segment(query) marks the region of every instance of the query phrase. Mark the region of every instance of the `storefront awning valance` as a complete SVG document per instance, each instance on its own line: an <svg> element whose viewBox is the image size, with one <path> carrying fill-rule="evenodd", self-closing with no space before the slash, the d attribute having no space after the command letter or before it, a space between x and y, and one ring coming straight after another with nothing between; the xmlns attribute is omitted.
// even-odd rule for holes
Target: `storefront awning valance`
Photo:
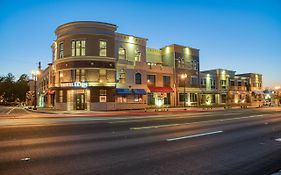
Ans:
<svg viewBox="0 0 281 175"><path fill-rule="evenodd" d="M132 94L132 91L130 89L120 88L116 88L116 94L121 95L128 95Z"/></svg>
<svg viewBox="0 0 281 175"><path fill-rule="evenodd" d="M146 95L146 91L143 89L134 89L132 90L135 95Z"/></svg>
<svg viewBox="0 0 281 175"><path fill-rule="evenodd" d="M153 92L151 93L156 92L165 93L169 93L173 92L173 89L170 87L149 87L150 92Z"/></svg>

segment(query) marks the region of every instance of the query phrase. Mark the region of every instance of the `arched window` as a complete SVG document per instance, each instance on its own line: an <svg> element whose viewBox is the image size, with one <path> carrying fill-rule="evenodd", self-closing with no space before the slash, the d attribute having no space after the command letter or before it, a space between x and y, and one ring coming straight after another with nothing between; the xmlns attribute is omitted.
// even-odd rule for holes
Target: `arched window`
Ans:
<svg viewBox="0 0 281 175"><path fill-rule="evenodd" d="M124 48L120 47L118 53L118 58L121 59L126 59L126 50Z"/></svg>
<svg viewBox="0 0 281 175"><path fill-rule="evenodd" d="M140 73L136 73L135 76L135 84L141 84L141 74Z"/></svg>

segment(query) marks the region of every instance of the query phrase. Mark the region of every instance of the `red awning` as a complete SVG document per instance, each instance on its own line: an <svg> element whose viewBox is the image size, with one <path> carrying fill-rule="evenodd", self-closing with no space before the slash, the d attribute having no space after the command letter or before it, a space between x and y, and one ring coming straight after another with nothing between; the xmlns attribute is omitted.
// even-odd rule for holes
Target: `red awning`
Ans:
<svg viewBox="0 0 281 175"><path fill-rule="evenodd" d="M167 93L173 92L173 89L170 87L148 87L150 91L150 92L154 92Z"/></svg>
<svg viewBox="0 0 281 175"><path fill-rule="evenodd" d="M48 90L47 94L51 95L55 94L55 90Z"/></svg>

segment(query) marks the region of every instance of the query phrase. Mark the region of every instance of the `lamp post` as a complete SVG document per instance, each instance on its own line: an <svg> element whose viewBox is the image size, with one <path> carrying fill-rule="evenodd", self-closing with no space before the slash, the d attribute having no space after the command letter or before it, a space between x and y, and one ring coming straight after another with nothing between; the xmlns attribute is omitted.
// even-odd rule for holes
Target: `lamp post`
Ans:
<svg viewBox="0 0 281 175"><path fill-rule="evenodd" d="M40 72L38 70L36 71L32 71L32 75L34 78L34 94L35 92L34 101L34 105L33 109L36 110L37 110L37 82L38 76Z"/></svg>
<svg viewBox="0 0 281 175"><path fill-rule="evenodd" d="M186 74L181 74L181 78L184 82L184 107L186 107L186 82L187 74L185 73Z"/></svg>

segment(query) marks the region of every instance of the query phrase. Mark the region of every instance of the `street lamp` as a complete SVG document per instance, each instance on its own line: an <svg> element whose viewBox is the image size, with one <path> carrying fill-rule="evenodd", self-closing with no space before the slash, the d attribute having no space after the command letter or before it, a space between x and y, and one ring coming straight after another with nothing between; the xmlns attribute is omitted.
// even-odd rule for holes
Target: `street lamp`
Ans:
<svg viewBox="0 0 281 175"><path fill-rule="evenodd" d="M187 74L185 73L186 74L181 74L181 78L184 82L184 107L186 107L186 82Z"/></svg>
<svg viewBox="0 0 281 175"><path fill-rule="evenodd" d="M33 69L32 74L33 78L34 76L34 90L35 94L34 99L34 108L32 109L37 110L37 83L38 75L40 74L39 70L35 71Z"/></svg>

